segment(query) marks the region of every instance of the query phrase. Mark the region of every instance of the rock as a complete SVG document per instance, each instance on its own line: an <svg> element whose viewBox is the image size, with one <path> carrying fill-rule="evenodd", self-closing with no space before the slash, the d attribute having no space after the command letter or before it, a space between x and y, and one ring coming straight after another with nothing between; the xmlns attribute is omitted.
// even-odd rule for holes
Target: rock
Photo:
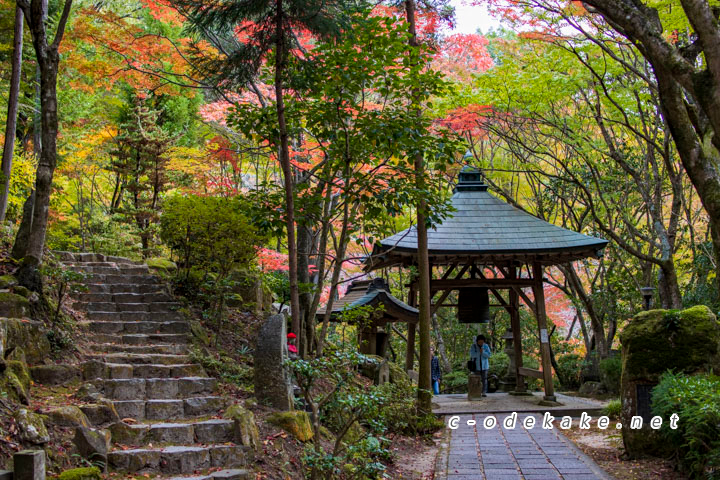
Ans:
<svg viewBox="0 0 720 480"><path fill-rule="evenodd" d="M374 355L365 355L365 361L360 366L360 371L362 375L373 380L375 385L380 385L389 382L390 370L387 359Z"/></svg>
<svg viewBox="0 0 720 480"><path fill-rule="evenodd" d="M603 384L603 383L595 381L587 381L582 384L578 392L582 395L595 395L607 393L607 390Z"/></svg>
<svg viewBox="0 0 720 480"><path fill-rule="evenodd" d="M90 425L87 416L76 406L72 406L68 405L68 406L57 407L47 412L48 420L51 423L63 427L84 427L89 428Z"/></svg>
<svg viewBox="0 0 720 480"><path fill-rule="evenodd" d="M80 406L80 408L87 417L91 424L96 426L100 426L120 421L119 415L113 403L109 400L100 398L99 403Z"/></svg>
<svg viewBox="0 0 720 480"><path fill-rule="evenodd" d="M288 357L285 316L278 314L269 317L261 327L254 352L254 377L255 395L260 403L281 410L291 410L293 406L292 386L288 369L284 364Z"/></svg>
<svg viewBox="0 0 720 480"><path fill-rule="evenodd" d="M112 439L114 443L125 445L137 445L143 443L150 429L150 425L132 425L132 426L124 421L120 421L113 424L109 427L112 435Z"/></svg>
<svg viewBox="0 0 720 480"><path fill-rule="evenodd" d="M482 399L483 387L482 376L478 374L470 374L468 377L468 397L467 397L469 401L481 401Z"/></svg>
<svg viewBox="0 0 720 480"><path fill-rule="evenodd" d="M25 318L28 314L30 305L28 299L20 295L7 292L0 292L0 316L12 318Z"/></svg>
<svg viewBox="0 0 720 480"><path fill-rule="evenodd" d="M621 395L622 407L621 420L623 425L630 425L633 416L646 416L642 429L622 428L622 435L626 451L631 458L647 455L662 456L668 452L669 447L656 430L652 430L648 424L651 407L648 400L650 388L658 384L660 376L668 370L690 374L712 371L720 372L720 323L708 307L700 305L684 310L654 310L638 313L619 334L622 345L622 366Z"/></svg>
<svg viewBox="0 0 720 480"><path fill-rule="evenodd" d="M56 480L102 480L102 475L100 469L97 467L81 467L83 468L78 468L67 470L63 472L58 476Z"/></svg>
<svg viewBox="0 0 720 480"><path fill-rule="evenodd" d="M17 285L17 280L14 276L10 275L3 275L1 276L0 277L0 289L7 289L16 285Z"/></svg>
<svg viewBox="0 0 720 480"><path fill-rule="evenodd" d="M75 392L75 397L81 401L86 402L92 402L96 401L102 397L101 393L95 385L91 383L85 383Z"/></svg>
<svg viewBox="0 0 720 480"><path fill-rule="evenodd" d="M205 346L210 346L210 338L205 328L196 320L190 320L189 323L191 333L194 339L201 344Z"/></svg>
<svg viewBox="0 0 720 480"><path fill-rule="evenodd" d="M160 274L164 276L172 274L177 271L177 265L169 259L161 258L151 258L147 259L146 263L151 272Z"/></svg>
<svg viewBox="0 0 720 480"><path fill-rule="evenodd" d="M238 404L233 404L224 412L224 418L233 420L236 442L242 445L249 446L257 450L260 446L259 433L253 412L244 408Z"/></svg>
<svg viewBox="0 0 720 480"><path fill-rule="evenodd" d="M267 421L281 428L294 436L299 440L303 442L310 441L313 437L313 432L312 427L308 413L304 411L289 411L287 412L277 412L272 414L267 417Z"/></svg>
<svg viewBox="0 0 720 480"><path fill-rule="evenodd" d="M91 360L82 363L81 366L82 376L84 380L94 380L98 378L109 378L109 368L106 363L95 360Z"/></svg>
<svg viewBox="0 0 720 480"><path fill-rule="evenodd" d="M18 360L7 360L5 363L5 369L0 376L0 390L7 392L13 399L23 404L28 405L30 400L30 391L31 379L26 364Z"/></svg>
<svg viewBox="0 0 720 480"><path fill-rule="evenodd" d="M77 427L75 431L75 436L73 441L82 457L90 461L100 461L107 464L107 455L110 449L110 442L111 436L108 430L88 428L86 427Z"/></svg>
<svg viewBox="0 0 720 480"><path fill-rule="evenodd" d="M409 379L413 384L417 384L419 380L419 374L417 371L411 370L407 370L407 375Z"/></svg>
<svg viewBox="0 0 720 480"><path fill-rule="evenodd" d="M50 439L48 432L43 420L42 416L29 411L25 408L21 408L15 412L14 417L20 432L20 436L23 441L38 445L47 443Z"/></svg>
<svg viewBox="0 0 720 480"><path fill-rule="evenodd" d="M32 293L29 289L23 286L17 285L12 288L12 293L14 293L23 297L29 299Z"/></svg>
<svg viewBox="0 0 720 480"><path fill-rule="evenodd" d="M35 382L47 385L60 385L74 382L80 379L81 373L78 367L74 365L60 364L55 364L51 365L42 365L31 367L30 372L32 377Z"/></svg>
<svg viewBox="0 0 720 480"><path fill-rule="evenodd" d="M403 385L408 387L411 383L410 378L405 370L396 363L388 361L389 377L390 383Z"/></svg>
<svg viewBox="0 0 720 480"><path fill-rule="evenodd" d="M16 318L0 318L0 357L5 357L5 352L12 349L15 351L22 351L21 359L31 364L41 364L50 354L50 344L46 334L45 326L42 322Z"/></svg>

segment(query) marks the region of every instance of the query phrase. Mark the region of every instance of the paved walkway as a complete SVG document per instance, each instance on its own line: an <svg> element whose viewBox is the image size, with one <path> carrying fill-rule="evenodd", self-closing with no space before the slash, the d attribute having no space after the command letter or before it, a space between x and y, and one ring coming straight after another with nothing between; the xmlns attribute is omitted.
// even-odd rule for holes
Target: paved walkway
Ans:
<svg viewBox="0 0 720 480"><path fill-rule="evenodd" d="M433 397L433 413L438 415L463 414L508 413L512 412L525 413L541 413L549 412L554 416L559 417L565 415L580 416L582 412L586 412L590 415L598 415L607 404L607 402L556 393L558 404L553 406L540 405L544 395L539 391L527 396L515 396L501 392L495 392L478 401L469 401L466 394L449 394L437 395Z"/></svg>
<svg viewBox="0 0 720 480"><path fill-rule="evenodd" d="M536 419L536 426L530 430L522 427L522 419L530 415L518 415L518 421L514 429L506 429L502 426L502 420L508 415L496 414L498 425L491 429L485 429L483 422L487 415L461 415L457 430L449 430L449 439L439 455L435 479L441 480L609 480L609 476L559 432L556 427L552 430L541 429L542 415L533 415ZM468 420L477 422L474 426L468 425ZM450 417L445 417L446 425Z"/></svg>

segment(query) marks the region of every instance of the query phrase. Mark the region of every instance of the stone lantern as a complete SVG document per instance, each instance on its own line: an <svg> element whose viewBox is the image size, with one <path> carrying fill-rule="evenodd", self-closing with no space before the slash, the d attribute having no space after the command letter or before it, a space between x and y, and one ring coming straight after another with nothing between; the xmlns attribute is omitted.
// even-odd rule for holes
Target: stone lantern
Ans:
<svg viewBox="0 0 720 480"><path fill-rule="evenodd" d="M505 334L501 337L505 343L504 352L509 356L509 363L507 372L500 380L498 390L505 392L510 392L516 390L516 363L512 331L509 327Z"/></svg>

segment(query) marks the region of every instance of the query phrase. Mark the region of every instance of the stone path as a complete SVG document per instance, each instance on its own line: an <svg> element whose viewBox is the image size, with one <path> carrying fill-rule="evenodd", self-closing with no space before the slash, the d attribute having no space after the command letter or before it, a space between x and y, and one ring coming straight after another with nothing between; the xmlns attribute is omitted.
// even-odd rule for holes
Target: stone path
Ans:
<svg viewBox="0 0 720 480"><path fill-rule="evenodd" d="M522 428L522 420L529 415L518 415L518 422L514 429L506 429L500 425L507 415L499 413L496 417L498 425L491 429L486 429L483 424L486 415L461 415L457 430L449 430L449 440L439 455L435 479L440 480L608 480L610 477L560 433L557 429L545 430L541 428L542 416L532 414L536 419L536 426L531 429ZM473 426L466 424L468 420L473 420L477 423Z"/></svg>
<svg viewBox="0 0 720 480"><path fill-rule="evenodd" d="M232 443L235 437L233 420L211 419L227 406L225 398L215 395L216 379L208 377L201 365L189 362L190 325L177 310L180 306L165 290L160 280L149 273L147 266L136 264L126 259L87 253L63 253L61 257L67 268L87 273L87 292L75 295L86 312L86 325L91 343L90 361L84 364L83 376L94 380L104 396L111 400L121 418L130 418L134 421L116 423L111 428L114 447L108 456L108 469L127 474L149 474L196 480L218 478L240 480L250 478L249 472L240 468L247 463L249 448Z"/></svg>
<svg viewBox="0 0 720 480"><path fill-rule="evenodd" d="M469 401L466 394L445 394L433 396L433 412L437 415L465 414L500 413L516 412L521 413L541 413L549 412L556 417L567 415L572 416L580 416L583 411L591 415L599 415L607 405L607 401L600 401L586 398L569 396L557 393L556 396L559 403L554 406L541 405L544 396L539 391L526 396L517 396L502 392L493 392L481 400L475 401Z"/></svg>

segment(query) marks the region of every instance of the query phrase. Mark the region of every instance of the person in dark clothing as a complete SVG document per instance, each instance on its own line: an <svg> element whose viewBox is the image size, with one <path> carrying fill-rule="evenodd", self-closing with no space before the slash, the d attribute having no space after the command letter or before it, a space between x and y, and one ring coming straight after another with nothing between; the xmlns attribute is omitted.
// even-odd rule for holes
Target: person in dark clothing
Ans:
<svg viewBox="0 0 720 480"><path fill-rule="evenodd" d="M431 378L434 395L439 395L439 384L441 380L442 376L442 372L440 366L438 357L435 355L435 351L434 347L431 347Z"/></svg>

